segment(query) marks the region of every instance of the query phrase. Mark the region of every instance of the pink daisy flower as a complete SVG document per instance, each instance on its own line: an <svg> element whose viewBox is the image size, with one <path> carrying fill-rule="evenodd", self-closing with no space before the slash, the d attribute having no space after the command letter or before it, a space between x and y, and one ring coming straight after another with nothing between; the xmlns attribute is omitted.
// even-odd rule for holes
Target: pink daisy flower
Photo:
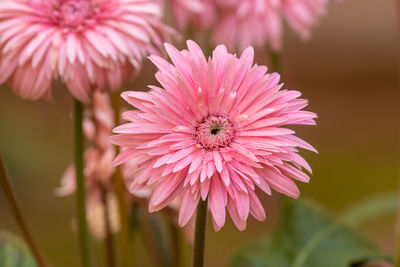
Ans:
<svg viewBox="0 0 400 267"><path fill-rule="evenodd" d="M200 30L204 30L209 28L215 21L216 17L216 5L215 0L171 0L172 14L174 19L179 29L185 29L189 24L193 25L196 29Z"/></svg>
<svg viewBox="0 0 400 267"><path fill-rule="evenodd" d="M241 50L250 45L262 47L268 44L273 50L277 51L281 49L282 45L282 16L286 19L290 27L304 40L308 40L311 34L311 30L318 22L318 18L326 12L327 0L219 0L222 15L221 20L214 32L213 38L216 43L226 43L233 49L237 44Z"/></svg>
<svg viewBox="0 0 400 267"><path fill-rule="evenodd" d="M156 0L128 1L124 0L1 0L0 5L0 84L8 81L15 93L25 98L34 99L51 96L51 80L59 77L67 86L74 97L85 102L89 101L88 93L95 89L105 90L107 89L116 90L120 89L122 83L140 68L142 58L149 53L154 53L156 48L162 43L162 36L171 32L161 21L162 10L160 1Z"/></svg>
<svg viewBox="0 0 400 267"><path fill-rule="evenodd" d="M253 65L253 49L249 46L239 58L229 53L222 44L214 50L212 56L207 60L198 45L191 41L187 41L188 50L179 51L169 44L164 44L173 65L158 56L149 57L159 70L155 75L162 87L151 86L151 92L124 92L121 96L138 110L123 112L123 118L130 122L114 129L113 143L122 147L123 151L115 159L115 164L121 164L133 159L137 162L135 177L129 187L130 192L152 184L155 188L149 203L149 211L153 212L162 209L178 196L182 197L179 215L179 223L182 227L191 219L200 199L208 199L215 230L219 230L224 225L226 217L226 208L237 227L241 230L245 229L249 213L260 221L265 219L265 213L260 201L255 192L256 187L271 195L271 188L294 198L299 197L299 190L291 178L308 183L310 177L300 169L304 168L311 173L311 168L298 153L297 147L315 151L313 147L294 135L294 131L280 126L296 124L314 125L315 113L301 110L307 105L307 100L297 98L301 95L298 91L281 90L280 77L277 73L267 74L267 67Z"/></svg>

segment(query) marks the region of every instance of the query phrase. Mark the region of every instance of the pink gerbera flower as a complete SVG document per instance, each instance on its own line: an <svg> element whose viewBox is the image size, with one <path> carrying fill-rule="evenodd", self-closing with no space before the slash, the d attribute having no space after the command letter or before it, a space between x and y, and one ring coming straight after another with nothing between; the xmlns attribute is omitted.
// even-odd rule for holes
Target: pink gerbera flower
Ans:
<svg viewBox="0 0 400 267"><path fill-rule="evenodd" d="M15 93L25 98L36 99L45 96L50 98L51 92L50 87L53 78L61 78L75 97L82 101L89 101L88 93L95 89L105 90L107 89L118 90L123 82L131 76L133 71L139 69L143 57L162 43L162 36L170 31L161 21L162 11L160 1L156 0L126 1L120 0L1 0L0 5L0 84L8 80Z"/></svg>
<svg viewBox="0 0 400 267"><path fill-rule="evenodd" d="M168 43L164 45L174 65L157 56L149 57L159 70L155 75L162 87L150 86L151 92L125 92L121 95L126 101L138 109L125 112L122 117L130 122L113 129L118 135L112 136L112 142L124 148L114 163L119 164L132 159L136 161L136 176L128 188L132 192L149 185L155 186L149 205L150 212L161 210L178 196L182 197L178 224L184 225L190 220L200 200L208 198L215 230L219 230L225 222L227 208L236 226L241 230L245 229L249 213L260 221L265 219L265 212L255 192L256 187L271 195L271 188L294 198L299 197L299 190L291 178L308 183L310 177L301 170L304 168L311 173L311 168L303 158L297 154L297 147L315 151L313 147L295 136L293 131L280 126L296 124L314 125L315 113L301 110L307 105L307 100L297 98L301 95L298 91L281 90L280 77L277 73L267 74L267 66L253 66L253 49L249 46L239 58L229 53L222 44L214 50L212 56L207 60L198 46L192 41L187 41L188 50L179 51Z"/></svg>
<svg viewBox="0 0 400 267"><path fill-rule="evenodd" d="M327 4L327 0L219 0L222 15L221 21L217 26L213 37L216 43L225 43L234 48L237 44L241 50L250 45L261 47L268 44L275 51L280 50L282 46L282 16L286 19L291 28L304 40L310 39L311 30L317 23L319 17L325 13Z"/></svg>

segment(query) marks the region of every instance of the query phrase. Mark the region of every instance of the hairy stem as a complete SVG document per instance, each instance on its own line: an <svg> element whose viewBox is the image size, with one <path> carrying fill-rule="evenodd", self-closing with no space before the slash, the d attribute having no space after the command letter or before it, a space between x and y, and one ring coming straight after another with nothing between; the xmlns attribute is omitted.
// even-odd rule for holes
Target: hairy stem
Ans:
<svg viewBox="0 0 400 267"><path fill-rule="evenodd" d="M79 101L75 99L75 110L74 114L75 124L75 158L76 180L76 197L78 225L79 234L79 238L81 258L81 263L83 267L90 267L89 242L87 227L85 201L85 184L83 170L84 166L83 159L84 142L82 122L83 122L83 104Z"/></svg>
<svg viewBox="0 0 400 267"><path fill-rule="evenodd" d="M204 201L200 200L200 201L197 208L196 218L195 231L195 236L193 252L193 267L203 267L204 265L205 244L206 226L207 213L208 203L208 199Z"/></svg>
<svg viewBox="0 0 400 267"><path fill-rule="evenodd" d="M38 246L33 236L23 215L19 204L10 182L9 177L8 177L4 163L0 156L0 183L3 190L6 198L11 208L12 212L19 227L37 263L41 267L49 267L50 265L41 250Z"/></svg>

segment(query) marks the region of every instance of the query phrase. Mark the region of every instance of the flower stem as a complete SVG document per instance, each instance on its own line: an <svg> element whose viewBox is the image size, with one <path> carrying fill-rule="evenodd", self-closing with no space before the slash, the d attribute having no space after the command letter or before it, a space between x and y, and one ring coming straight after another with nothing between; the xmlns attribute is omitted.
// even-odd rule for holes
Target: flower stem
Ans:
<svg viewBox="0 0 400 267"><path fill-rule="evenodd" d="M34 239L25 219L24 218L19 204L10 182L9 178L7 174L4 162L0 155L0 183L3 190L6 198L11 208L12 212L23 235L32 253L36 260L37 264L41 267L46 267L50 266L47 260L39 247Z"/></svg>
<svg viewBox="0 0 400 267"><path fill-rule="evenodd" d="M271 49L270 54L271 65L272 71L277 73L281 76L281 80L282 80L283 72L282 74L281 54L278 52L272 51ZM291 199L286 197L287 196L281 196L281 209L283 210L287 209L290 205L291 203Z"/></svg>
<svg viewBox="0 0 400 267"><path fill-rule="evenodd" d="M114 186L118 201L120 220L121 227L120 236L120 253L122 267L126 267L129 266L128 250L129 246L129 222L127 210L126 194L126 190L122 175L121 167L117 165L114 177ZM120 100L120 92L112 94L112 104L114 113L114 117L115 125L120 125L120 109L121 105ZM119 154L120 150L118 146L115 146L116 154Z"/></svg>
<svg viewBox="0 0 400 267"><path fill-rule="evenodd" d="M278 72L276 73L282 74L281 71L281 62L280 54L277 52L275 52L271 51L270 53L271 67L273 72Z"/></svg>
<svg viewBox="0 0 400 267"><path fill-rule="evenodd" d="M193 254L193 267L203 267L204 265L205 244L206 226L207 213L208 203L208 198L204 201L200 200L200 201L197 208L196 218L195 231L195 236Z"/></svg>
<svg viewBox="0 0 400 267"><path fill-rule="evenodd" d="M169 266L175 266L171 264L171 249L166 239L166 233L163 231L165 230L162 223L161 218L159 214L150 214L148 217L149 224L151 228L151 231L157 244L159 249L158 249L160 257L162 261L162 266L168 267Z"/></svg>
<svg viewBox="0 0 400 267"><path fill-rule="evenodd" d="M82 125L83 119L83 104L79 101L75 99L75 110L74 114L75 122L75 159L76 179L77 191L76 189L77 205L77 212L78 222L79 238L81 258L81 263L83 267L89 267L90 265L89 247L87 225L86 217L85 198L85 184L83 170L83 157L84 141Z"/></svg>
<svg viewBox="0 0 400 267"><path fill-rule="evenodd" d="M140 232L143 243L147 251L154 266L163 267L168 266L164 256L163 255L161 245L162 247L162 240L160 234L160 228L155 224L151 220L150 216L154 216L140 210Z"/></svg>
<svg viewBox="0 0 400 267"><path fill-rule="evenodd" d="M171 235L171 240L173 251L173 259L172 263L174 267L179 267L183 266L182 263L182 258L181 256L182 244L180 228L177 225L175 221L171 218L170 214L168 214L168 222L170 227Z"/></svg>
<svg viewBox="0 0 400 267"><path fill-rule="evenodd" d="M106 189L102 186L102 196L103 208L104 212L103 214L104 216L105 234L106 258L107 264L108 267L115 267L116 265L115 260L115 256L113 234L111 228L110 212L108 202Z"/></svg>

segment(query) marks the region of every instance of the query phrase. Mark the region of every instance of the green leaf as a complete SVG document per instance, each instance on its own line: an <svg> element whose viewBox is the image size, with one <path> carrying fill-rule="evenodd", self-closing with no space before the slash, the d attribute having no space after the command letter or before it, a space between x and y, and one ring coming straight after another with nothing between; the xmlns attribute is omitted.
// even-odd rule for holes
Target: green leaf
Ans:
<svg viewBox="0 0 400 267"><path fill-rule="evenodd" d="M13 234L6 231L0 230L0 267L35 267L37 266L35 262L23 240Z"/></svg>
<svg viewBox="0 0 400 267"><path fill-rule="evenodd" d="M341 217L344 222L351 225L356 226L368 220L387 215L396 214L398 207L398 194L395 192L391 193L380 194L372 197L369 197L358 202L350 207L343 213Z"/></svg>
<svg viewBox="0 0 400 267"><path fill-rule="evenodd" d="M288 266L295 267L349 267L353 262L367 258L383 257L375 245L364 238L352 229L334 220L324 211L319 207L307 201L297 201L291 201L286 206L281 223L275 231L270 235L266 235L261 237L240 249L234 256L231 262L231 267L239 267L243 266L256 267L284 267Z"/></svg>

